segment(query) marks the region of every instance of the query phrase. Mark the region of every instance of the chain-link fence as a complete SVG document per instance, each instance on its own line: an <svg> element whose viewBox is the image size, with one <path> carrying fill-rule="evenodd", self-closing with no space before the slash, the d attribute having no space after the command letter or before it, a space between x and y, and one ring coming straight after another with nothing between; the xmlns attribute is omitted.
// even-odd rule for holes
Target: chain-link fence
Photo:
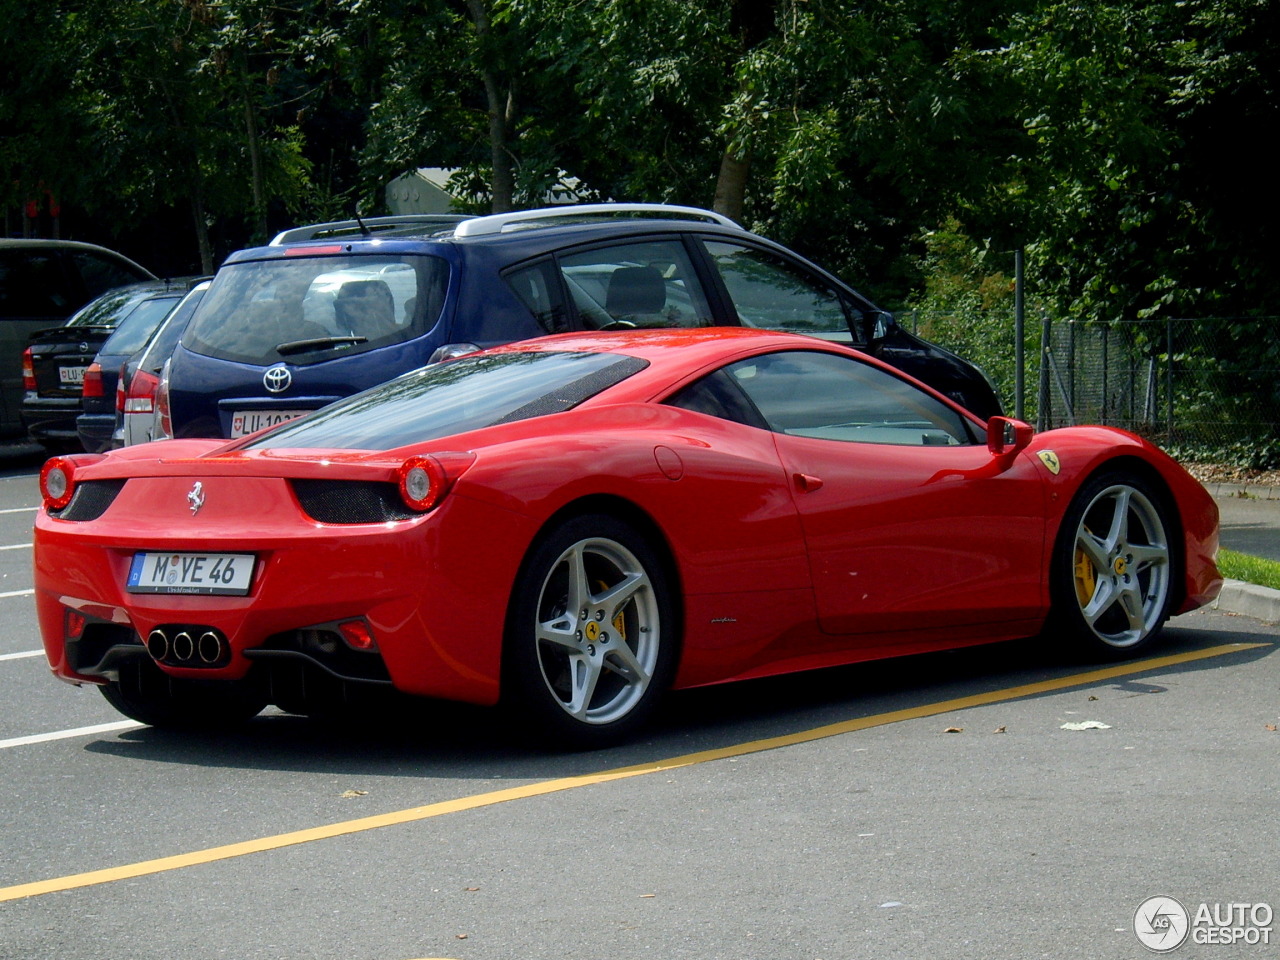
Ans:
<svg viewBox="0 0 1280 960"><path fill-rule="evenodd" d="M1042 350L1036 398L1037 420L1041 428L1093 422L1124 427L1169 447L1208 453L1256 447L1254 459L1264 459L1280 438L1280 350L1274 349L1271 331L1275 318L1239 320L1204 318L1105 323L1069 321L1041 323Z"/></svg>
<svg viewBox="0 0 1280 960"><path fill-rule="evenodd" d="M1076 424L1105 424L1124 427L1184 456L1259 467L1280 467L1280 339L1273 330L1280 318L1209 318L1103 322L1028 320L1024 334L1023 397L1017 398L1017 348L1012 319L977 309L953 313L907 312L898 318L906 327L982 366L994 381L1010 414L1018 413L1041 429Z"/></svg>

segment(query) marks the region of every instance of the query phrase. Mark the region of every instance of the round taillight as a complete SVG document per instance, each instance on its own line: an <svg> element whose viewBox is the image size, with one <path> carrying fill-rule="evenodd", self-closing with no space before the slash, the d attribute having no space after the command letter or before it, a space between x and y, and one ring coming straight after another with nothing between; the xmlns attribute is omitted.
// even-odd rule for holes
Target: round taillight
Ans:
<svg viewBox="0 0 1280 960"><path fill-rule="evenodd" d="M55 457L46 462L41 471L40 486L46 510L59 510L66 506L70 501L74 491L74 472L71 462L63 458Z"/></svg>
<svg viewBox="0 0 1280 960"><path fill-rule="evenodd" d="M432 457L416 456L405 460L398 470L397 475L399 490L403 501L412 511L425 512L434 508L445 495L447 479L443 469Z"/></svg>

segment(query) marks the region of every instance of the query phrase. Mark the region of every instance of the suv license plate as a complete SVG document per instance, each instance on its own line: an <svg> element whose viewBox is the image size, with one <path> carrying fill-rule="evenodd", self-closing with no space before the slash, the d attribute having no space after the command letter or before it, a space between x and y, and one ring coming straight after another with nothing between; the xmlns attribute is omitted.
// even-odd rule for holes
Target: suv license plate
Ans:
<svg viewBox="0 0 1280 960"><path fill-rule="evenodd" d="M247 595L252 578L255 556L250 554L140 552L133 556L126 584L127 590L132 593L230 595Z"/></svg>
<svg viewBox="0 0 1280 960"><path fill-rule="evenodd" d="M232 414L231 438L246 436L266 427L273 426L305 415L312 411L306 410L273 410L269 411L237 411Z"/></svg>

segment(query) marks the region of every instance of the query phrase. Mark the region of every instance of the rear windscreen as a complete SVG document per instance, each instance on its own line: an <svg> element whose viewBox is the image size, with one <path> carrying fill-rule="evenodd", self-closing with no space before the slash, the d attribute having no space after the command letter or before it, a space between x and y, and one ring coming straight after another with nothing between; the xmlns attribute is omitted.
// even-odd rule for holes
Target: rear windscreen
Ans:
<svg viewBox="0 0 1280 960"><path fill-rule="evenodd" d="M439 318L447 290L449 271L446 261L430 256L300 256L281 259L228 264L219 270L204 300L181 339L185 347L206 356L238 362L267 365L285 360L304 365L416 338L430 330Z"/></svg>
<svg viewBox="0 0 1280 960"><path fill-rule="evenodd" d="M246 445L250 448L325 448L385 450L487 427L567 410L648 366L646 360L606 353L511 352L474 355L428 366L276 428Z"/></svg>
<svg viewBox="0 0 1280 960"><path fill-rule="evenodd" d="M123 319L101 348L100 353L110 356L130 356L140 350L161 322L180 300L177 296L145 300Z"/></svg>

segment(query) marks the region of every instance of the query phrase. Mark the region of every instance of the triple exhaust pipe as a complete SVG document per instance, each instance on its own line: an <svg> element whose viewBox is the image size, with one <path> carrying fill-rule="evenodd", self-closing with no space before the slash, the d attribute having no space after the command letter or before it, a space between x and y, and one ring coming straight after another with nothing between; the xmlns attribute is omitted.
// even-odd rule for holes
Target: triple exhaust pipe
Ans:
<svg viewBox="0 0 1280 960"><path fill-rule="evenodd" d="M218 632L212 629L177 627L158 627L149 634L146 643L146 651L155 661L182 666L213 666L227 659L229 651L226 639Z"/></svg>

